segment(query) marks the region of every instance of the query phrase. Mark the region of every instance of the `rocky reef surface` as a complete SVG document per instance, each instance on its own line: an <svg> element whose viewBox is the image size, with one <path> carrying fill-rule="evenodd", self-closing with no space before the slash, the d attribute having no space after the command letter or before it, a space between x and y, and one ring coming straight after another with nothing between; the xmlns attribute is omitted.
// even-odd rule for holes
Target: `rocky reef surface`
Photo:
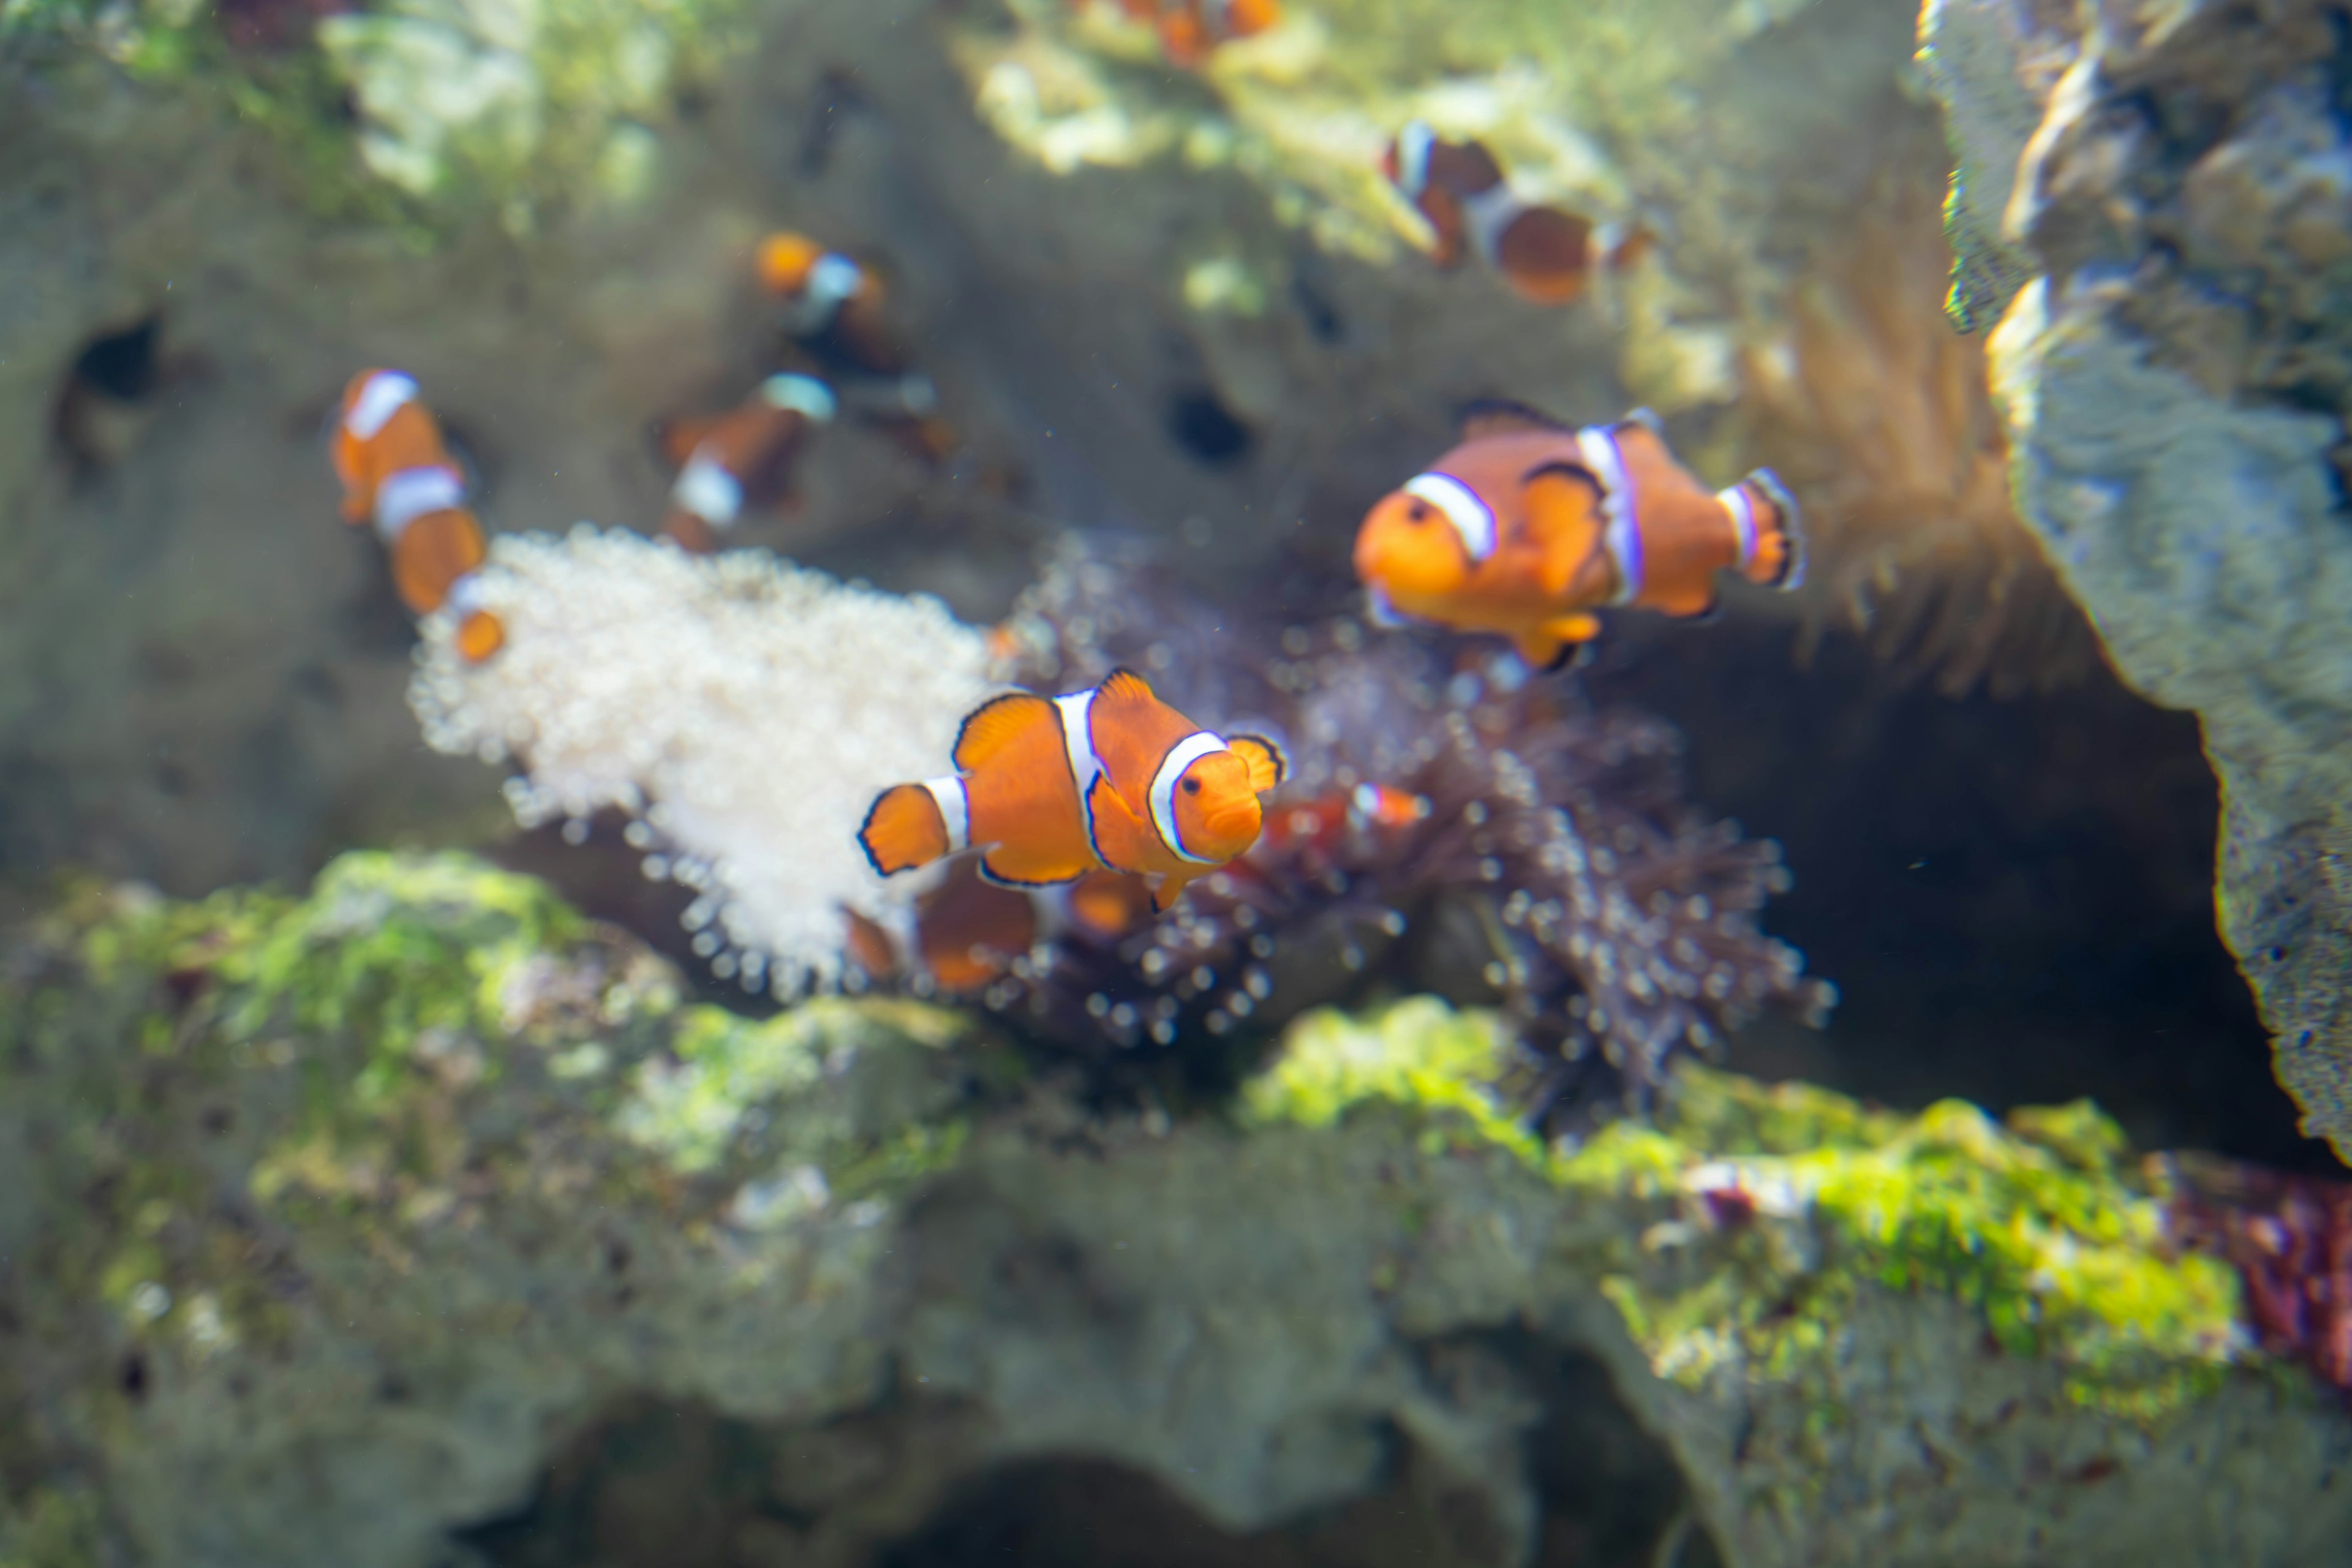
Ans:
<svg viewBox="0 0 2352 1568"><path fill-rule="evenodd" d="M15 1564L958 1563L1018 1542L1030 1562L1291 1563L2352 1562L2352 1419L2333 1394L2248 1348L2228 1267L2166 1241L2159 1180L2087 1104L1990 1119L1956 1101L1902 1117L1818 1092L1693 1070L1656 1126L1621 1124L1568 1153L1528 1140L1490 1094L1501 1038L1482 1016L1416 1001L1363 1018L1309 1016L1231 1107L1092 1115L973 1024L916 1004L820 1002L757 1022L682 1001L675 970L523 879L460 858L352 854L301 898L230 891L191 905L99 883L67 892L0 954L0 1562Z"/></svg>
<svg viewBox="0 0 2352 1568"><path fill-rule="evenodd" d="M1963 270L2009 279L2018 289L1990 343L2022 506L2128 680L2158 701L2196 710L2225 795L2218 888L2221 924L2274 1033L2278 1076L2304 1108L2306 1127L2352 1153L2352 646L2342 606L2352 584L2352 531L2344 500L2344 430L2352 394L2343 353L2352 214L2341 106L2342 13L2330 5L2231 0L2078 7L1992 0L1935 0L1923 15L1923 37L1961 150Z"/></svg>

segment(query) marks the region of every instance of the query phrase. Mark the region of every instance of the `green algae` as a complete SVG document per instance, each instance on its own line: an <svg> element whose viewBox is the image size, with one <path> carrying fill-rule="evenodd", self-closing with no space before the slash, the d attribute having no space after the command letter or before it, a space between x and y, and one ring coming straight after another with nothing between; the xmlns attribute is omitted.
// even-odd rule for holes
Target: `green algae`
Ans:
<svg viewBox="0 0 2352 1568"><path fill-rule="evenodd" d="M313 36L284 47L236 49L226 39L212 7L176 0L98 5L89 0L0 0L0 58L19 55L39 68L68 69L94 55L152 89L186 92L264 133L284 156L289 184L322 216L381 226L419 250L481 217L524 237L561 213L630 206L657 187L661 133L674 122L677 95L713 79L749 36L754 0L405 0L320 19Z"/></svg>
<svg viewBox="0 0 2352 1568"><path fill-rule="evenodd" d="M195 1357L284 1342L293 1323L247 1222L223 1223L207 1123L273 1129L249 1153L236 1185L273 1224L331 1230L392 1257L487 1201L646 1203L716 1219L737 1185L809 1169L822 1197L885 1202L953 1163L968 1134L958 1110L976 1081L1003 1081L1002 1054L969 1073L953 1059L971 1032L958 1016L910 1003L822 1000L763 1021L682 1002L668 965L581 916L542 884L460 855L363 853L331 862L305 898L239 890L185 904L89 883L67 889L36 928L41 949L79 973L81 996L56 982L0 989L0 1048L23 1047L0 1079L54 1072L69 1082L58 1134L81 1145L88 1186L56 1197L83 1209L43 1268L139 1336ZM498 1085L513 1075L537 1115L521 1122L504 1110ZM92 1037L121 1039L128 1057L92 1061L71 1044Z"/></svg>
<svg viewBox="0 0 2352 1568"><path fill-rule="evenodd" d="M1358 1021L1321 1013L1296 1025L1277 1059L1243 1091L1244 1114L1255 1122L1328 1126L1368 1105L1412 1115L1430 1140L1486 1142L1573 1193L1650 1204L1655 1222L1608 1268L1603 1287L1661 1373L1693 1386L1730 1370L1773 1380L1815 1381L1835 1352L1841 1321L1865 1286L1947 1297L1977 1312L2005 1352L2054 1361L2072 1398L2117 1415L2153 1421L2215 1387L2242 1350L2237 1279L2219 1259L2179 1253L2165 1237L2162 1193L2134 1162L2119 1128L2088 1103L2017 1111L2005 1125L1955 1100L1902 1117L1808 1085L1771 1086L1692 1066L1657 1123L1616 1122L1575 1149L1546 1149L1512 1121L1498 1088L1507 1068L1503 1039L1489 1021L1422 999ZM1742 1211L1753 1219L1717 1220L1706 1193Z"/></svg>

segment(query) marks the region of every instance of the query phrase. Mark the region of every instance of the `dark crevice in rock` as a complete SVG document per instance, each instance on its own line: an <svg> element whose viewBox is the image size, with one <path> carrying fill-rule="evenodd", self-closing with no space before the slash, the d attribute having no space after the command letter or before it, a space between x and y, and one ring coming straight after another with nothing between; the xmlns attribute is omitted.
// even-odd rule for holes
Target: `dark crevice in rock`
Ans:
<svg viewBox="0 0 2352 1568"><path fill-rule="evenodd" d="M1688 1492L1664 1444L1634 1424L1599 1363L1517 1330L1454 1337L1421 1347L1423 1368L1442 1398L1479 1398L1478 1383L1537 1407L1517 1457L1539 1506L1529 1555L1494 1500L1511 1489L1462 1473L1392 1426L1376 1487L1265 1531L1233 1531L1203 1514L1171 1479L1097 1457L1068 1453L991 1462L984 1418L944 1401L896 1406L812 1428L782 1428L730 1419L698 1403L641 1398L624 1401L559 1451L523 1507L453 1533L453 1560L514 1568L1498 1568L1525 1561L1537 1568L1629 1568L1670 1560L1679 1568L1720 1568L1720 1554L1688 1516Z"/></svg>
<svg viewBox="0 0 2352 1568"><path fill-rule="evenodd" d="M1842 988L1825 1032L1757 1032L1734 1041L1732 1062L1745 1070L1802 1077L1906 1107L1953 1094L1998 1109L2094 1096L2147 1148L2200 1147L2300 1170L2333 1168L2326 1146L2299 1135L2294 1106L2276 1082L2251 993L2216 930L2210 896L2219 797L2193 717L2152 707L2105 674L2074 691L2011 699L1948 699L1921 687L1900 689L1851 642L1830 641L1801 681L1792 679L1777 627L1732 620L1677 645L1654 635L1593 672L1596 692L1666 714L1687 732L1694 795L1784 846L1796 886L1769 909L1767 927L1805 952L1809 967Z"/></svg>

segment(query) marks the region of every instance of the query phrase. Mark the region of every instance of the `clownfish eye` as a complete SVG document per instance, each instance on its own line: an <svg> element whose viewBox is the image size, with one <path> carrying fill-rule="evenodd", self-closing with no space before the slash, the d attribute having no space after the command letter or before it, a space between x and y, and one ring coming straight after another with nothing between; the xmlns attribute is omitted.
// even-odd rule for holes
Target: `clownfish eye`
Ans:
<svg viewBox="0 0 2352 1568"><path fill-rule="evenodd" d="M1196 795L1200 793L1202 786L1198 779L1187 777L1182 780L1182 787L1186 794Z"/></svg>
<svg viewBox="0 0 2352 1568"><path fill-rule="evenodd" d="M1408 508L1407 520L1410 523L1417 525L1427 523L1432 514L1432 510L1426 503L1415 499Z"/></svg>

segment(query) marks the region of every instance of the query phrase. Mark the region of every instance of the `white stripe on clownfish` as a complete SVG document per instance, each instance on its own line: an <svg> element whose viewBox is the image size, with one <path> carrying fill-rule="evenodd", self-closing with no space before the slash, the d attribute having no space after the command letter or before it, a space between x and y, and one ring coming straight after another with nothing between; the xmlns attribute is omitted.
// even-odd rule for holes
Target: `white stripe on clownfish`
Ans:
<svg viewBox="0 0 2352 1568"><path fill-rule="evenodd" d="M1743 571L1753 563L1758 544L1758 524L1752 501L1744 484L1729 487L1717 492L1717 499L1725 506L1732 520L1738 542L1738 567Z"/></svg>
<svg viewBox="0 0 2352 1568"><path fill-rule="evenodd" d="M1588 427L1579 431L1576 437L1582 456L1601 483L1606 546L1617 571L1618 587L1610 603L1618 606L1633 603L1643 586L1643 556L1638 524L1635 489L1612 435L1605 429Z"/></svg>
<svg viewBox="0 0 2352 1568"><path fill-rule="evenodd" d="M1429 158L1435 140L1433 129L1424 121L1413 120L1399 132L1396 184L1408 199L1418 200L1427 188Z"/></svg>
<svg viewBox="0 0 2352 1568"><path fill-rule="evenodd" d="M837 398L824 383L808 375L792 373L772 375L761 384L761 395L769 405L781 410L795 412L814 422L825 423L835 419L838 407Z"/></svg>
<svg viewBox="0 0 2352 1568"><path fill-rule="evenodd" d="M1226 741L1212 732L1201 730L1176 742L1163 757L1150 789L1150 805L1153 822L1165 847L1183 859L1197 864L1215 864L1212 859L1193 854L1183 845L1174 812L1173 794L1184 772L1197 760L1227 748Z"/></svg>
<svg viewBox="0 0 2352 1568"><path fill-rule="evenodd" d="M832 324L842 306L857 294L865 284L864 269L853 259L837 252L826 252L813 264L788 312L787 330L803 337L823 331Z"/></svg>
<svg viewBox="0 0 2352 1568"><path fill-rule="evenodd" d="M398 371L380 371L372 376L344 417L344 427L351 436L361 442L373 439L399 408L416 398L419 389L414 378Z"/></svg>
<svg viewBox="0 0 2352 1568"><path fill-rule="evenodd" d="M699 448L689 457L673 487L672 499L684 510L715 526L725 527L734 523L741 512L743 499L741 483L719 461Z"/></svg>
<svg viewBox="0 0 2352 1568"><path fill-rule="evenodd" d="M1486 190L1459 198L1466 236L1475 253L1489 265L1499 265L1499 248L1503 234L1516 219L1528 210L1528 205L1511 190L1507 181L1499 181Z"/></svg>
<svg viewBox="0 0 2352 1568"><path fill-rule="evenodd" d="M970 847L970 813L968 787L960 776L947 775L922 781L922 787L931 795L940 811L945 829L950 854L961 852Z"/></svg>
<svg viewBox="0 0 2352 1568"><path fill-rule="evenodd" d="M1475 489L1455 477L1436 470L1417 475L1403 487L1405 492L1436 508L1449 520L1472 563L1482 563L1494 553L1497 542L1497 525L1491 509Z"/></svg>
<svg viewBox="0 0 2352 1568"><path fill-rule="evenodd" d="M378 536L386 547L394 545L412 522L427 513L460 507L465 498L461 476L446 467L434 466L403 469L386 477L378 486L374 500L373 525Z"/></svg>
<svg viewBox="0 0 2352 1568"><path fill-rule="evenodd" d="M451 584L444 600L444 605L460 619L488 609L487 595L480 572L469 570Z"/></svg>
<svg viewBox="0 0 2352 1568"><path fill-rule="evenodd" d="M1091 739L1090 710L1097 692L1092 689L1052 700L1063 734L1066 759L1076 794L1082 824L1089 845L1095 844L1095 824L1090 795L1095 781L1104 771Z"/></svg>

